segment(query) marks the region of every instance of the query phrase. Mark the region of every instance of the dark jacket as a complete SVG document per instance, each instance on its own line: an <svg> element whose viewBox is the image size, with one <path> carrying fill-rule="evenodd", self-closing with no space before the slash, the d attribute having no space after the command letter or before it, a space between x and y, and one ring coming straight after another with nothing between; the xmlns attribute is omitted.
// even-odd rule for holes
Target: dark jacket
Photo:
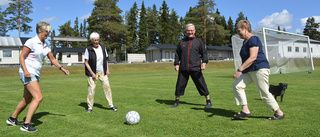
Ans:
<svg viewBox="0 0 320 137"><path fill-rule="evenodd" d="M88 46L87 48L89 55L89 60L88 58L89 67L90 65L92 71L95 73L96 73L96 54L93 48L94 48L92 44ZM107 65L107 63L106 62L108 58L106 56L106 47L102 45L99 46L102 48L103 56L103 61L104 75L106 75ZM92 77L90 76L92 76L90 72L89 71L85 65L85 72L86 76Z"/></svg>
<svg viewBox="0 0 320 137"><path fill-rule="evenodd" d="M185 37L184 39L180 41L179 45L177 47L175 57L174 65L180 65L180 66L179 70L184 71L200 71L201 69L201 63L209 63L208 62L207 51L202 41L196 37L192 38Z"/></svg>

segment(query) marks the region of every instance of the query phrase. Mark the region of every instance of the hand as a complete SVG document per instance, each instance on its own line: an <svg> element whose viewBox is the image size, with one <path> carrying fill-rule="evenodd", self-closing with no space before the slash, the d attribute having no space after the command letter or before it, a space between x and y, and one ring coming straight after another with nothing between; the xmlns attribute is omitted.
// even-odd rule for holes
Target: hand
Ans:
<svg viewBox="0 0 320 137"><path fill-rule="evenodd" d="M67 75L69 75L70 74L68 70L62 67L61 70Z"/></svg>
<svg viewBox="0 0 320 137"><path fill-rule="evenodd" d="M28 71L24 71L24 77L27 78L31 78L31 76L29 72Z"/></svg>
<svg viewBox="0 0 320 137"><path fill-rule="evenodd" d="M106 74L108 78L110 75L109 69L107 69Z"/></svg>
<svg viewBox="0 0 320 137"><path fill-rule="evenodd" d="M92 76L93 80L97 80L97 76L94 74L92 74Z"/></svg>
<svg viewBox="0 0 320 137"><path fill-rule="evenodd" d="M176 65L175 68L176 71L179 71L179 65Z"/></svg>
<svg viewBox="0 0 320 137"><path fill-rule="evenodd" d="M206 63L202 63L201 66L201 70L205 70L206 66Z"/></svg>
<svg viewBox="0 0 320 137"><path fill-rule="evenodd" d="M233 76L234 80L238 79L240 77L241 73L242 72L235 71L234 75Z"/></svg>

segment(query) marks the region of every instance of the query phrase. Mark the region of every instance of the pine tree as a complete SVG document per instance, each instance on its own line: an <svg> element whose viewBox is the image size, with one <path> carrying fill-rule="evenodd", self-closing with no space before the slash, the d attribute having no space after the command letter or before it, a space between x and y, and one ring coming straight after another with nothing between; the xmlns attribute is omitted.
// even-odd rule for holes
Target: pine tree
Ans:
<svg viewBox="0 0 320 137"><path fill-rule="evenodd" d="M0 36L7 36L6 33L8 32L7 27L7 23L5 17L5 12L1 11L1 6L0 9Z"/></svg>
<svg viewBox="0 0 320 137"><path fill-rule="evenodd" d="M148 6L147 12L147 16L148 32L148 36L149 44L157 44L159 43L158 39L159 35L158 24L158 12L156 8L156 5L153 5L152 9L149 7Z"/></svg>
<svg viewBox="0 0 320 137"><path fill-rule="evenodd" d="M148 45L147 27L146 10L144 3L144 0L142 3L140 15L139 30L139 48L138 52L141 53L145 52L143 51Z"/></svg>
<svg viewBox="0 0 320 137"><path fill-rule="evenodd" d="M170 27L171 23L170 25L169 13L169 9L165 1L164 0L161 8L160 6L160 15L161 13L159 21L160 26L159 37L159 43L163 44L167 44L170 43Z"/></svg>
<svg viewBox="0 0 320 137"><path fill-rule="evenodd" d="M18 30L19 32L19 37L21 36L20 31L24 32L26 34L30 34L28 33L32 31L31 29L32 27L27 24L33 20L26 15L30 15L28 14L32 13L32 8L33 8L31 0L11 0L10 4L9 2L9 7L5 10L5 14L10 17L9 18L7 22L8 28L10 30Z"/></svg>
<svg viewBox="0 0 320 137"><path fill-rule="evenodd" d="M180 33L181 29L180 29L181 27L179 23L178 17L179 19L179 17L174 9L172 9L170 16L169 14L170 20L170 25L171 23L170 30L170 36L168 45L169 44L175 44L175 45L179 43L180 39Z"/></svg>
<svg viewBox="0 0 320 137"><path fill-rule="evenodd" d="M138 38L137 33L138 25L137 21L138 15L138 8L136 2L134 2L133 7L129 9L131 10L128 12L126 12L126 18L128 33L126 36L126 50L130 53L135 53L138 48L137 49L138 43Z"/></svg>
<svg viewBox="0 0 320 137"><path fill-rule="evenodd" d="M97 0L93 3L94 7L90 17L88 19L88 31L89 33L96 32L100 34L100 40L102 41L99 43L107 47L108 52L122 51L121 50L121 46L126 43L123 43L123 39L125 38L126 30L125 25L124 27L122 16L120 15L122 11L117 5L118 0Z"/></svg>
<svg viewBox="0 0 320 137"><path fill-rule="evenodd" d="M241 12L238 14L238 18L237 18L235 23L234 32L237 32L237 25L240 20L248 20L246 16L245 18L243 12Z"/></svg>
<svg viewBox="0 0 320 137"><path fill-rule="evenodd" d="M65 37L72 37L74 35L74 31L72 27L71 26L71 20L70 20L64 24L60 26L57 26L60 28L58 29L60 33L58 36ZM63 47L68 47L70 46L69 44L71 43L65 42L59 42L59 46L60 45Z"/></svg>
<svg viewBox="0 0 320 137"><path fill-rule="evenodd" d="M320 33L317 29L319 28L320 23L316 23L314 17L310 18L308 18L304 29L303 34L309 36L310 39L319 40L320 40Z"/></svg>

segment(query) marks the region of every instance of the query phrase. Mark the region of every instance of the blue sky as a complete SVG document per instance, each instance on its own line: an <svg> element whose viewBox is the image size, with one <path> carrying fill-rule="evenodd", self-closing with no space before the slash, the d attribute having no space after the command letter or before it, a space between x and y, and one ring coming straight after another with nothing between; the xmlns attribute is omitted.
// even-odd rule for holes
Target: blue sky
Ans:
<svg viewBox="0 0 320 137"><path fill-rule="evenodd" d="M216 5L214 9L219 9L221 15L225 16L227 21L230 16L234 22L238 16L238 13L243 12L244 14L252 24L252 29L255 30L263 27L275 29L279 26L289 32L302 34L305 24L306 19L310 17L315 17L316 22L320 22L320 14L319 10L320 0L215 0ZM34 20L30 24L32 27L33 32L27 34L21 33L21 37L33 37L36 35L35 28L37 22L44 21L50 23L58 34L58 27L71 19L72 26L77 16L80 23L83 23L83 19L88 17L94 7L93 4L93 0L31 0L33 4L33 12L28 16ZM179 17L184 17L189 8L197 5L198 0L165 0L170 10L174 9L178 13ZM134 2L137 2L138 8L140 8L143 0L119 0L117 6L123 11L122 15L132 7ZM164 0L144 0L146 7L152 7L154 3L159 10ZM1 0L0 4L2 11L6 9L10 0ZM18 31L10 31L7 33L13 37L19 37Z"/></svg>

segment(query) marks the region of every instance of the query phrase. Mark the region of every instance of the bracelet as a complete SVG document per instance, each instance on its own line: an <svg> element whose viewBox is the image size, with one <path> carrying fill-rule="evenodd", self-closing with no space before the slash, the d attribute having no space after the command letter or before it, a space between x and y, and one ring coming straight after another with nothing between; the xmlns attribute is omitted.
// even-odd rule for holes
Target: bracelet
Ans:
<svg viewBox="0 0 320 137"><path fill-rule="evenodd" d="M61 70L61 68L64 66L62 66L58 69Z"/></svg>
<svg viewBox="0 0 320 137"><path fill-rule="evenodd" d="M238 69L237 70L239 72L243 72Z"/></svg>

